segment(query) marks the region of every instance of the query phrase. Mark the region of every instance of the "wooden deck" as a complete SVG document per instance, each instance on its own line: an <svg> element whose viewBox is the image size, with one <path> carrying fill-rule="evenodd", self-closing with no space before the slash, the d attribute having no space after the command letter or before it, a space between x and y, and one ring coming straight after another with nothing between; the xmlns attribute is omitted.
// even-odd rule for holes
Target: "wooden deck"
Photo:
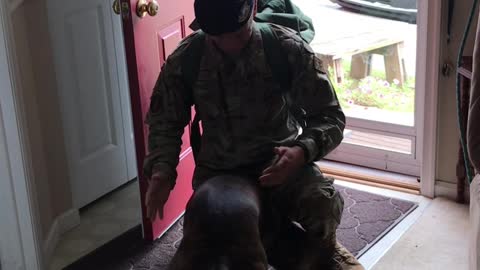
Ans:
<svg viewBox="0 0 480 270"><path fill-rule="evenodd" d="M328 0L293 0L306 14L312 18L316 30L316 34L311 46L328 67L332 68L334 77L340 83L344 79L341 60L352 56L352 70L350 76L356 79L362 79L371 72L372 60L372 54L384 55L384 66L387 76L387 81L392 82L395 78L402 85L407 73L414 74L406 64L416 58L413 52L417 43L411 41L412 37L416 31L416 26L401 22L351 12ZM409 61L405 61L404 57L410 57ZM406 44L409 49L404 49ZM413 36L413 41L417 38Z"/></svg>
<svg viewBox="0 0 480 270"><path fill-rule="evenodd" d="M384 29L383 31L366 29L361 29L360 31L345 33L345 35L332 38L326 40L317 38L311 43L313 49L327 66L333 70L334 76L340 84L343 80L345 75L342 68L342 60L347 57L352 57L351 77L357 79L362 79L369 75L371 71L371 60L373 54L384 55L385 69L387 80L392 83L394 80L398 80L400 85L403 85L405 76L403 54L403 46L404 40L401 34Z"/></svg>
<svg viewBox="0 0 480 270"><path fill-rule="evenodd" d="M371 133L362 132L353 130L349 130L345 133L345 137L342 143L345 143L368 147L389 151L406 154L411 154L412 150L412 141L408 139L389 136Z"/></svg>

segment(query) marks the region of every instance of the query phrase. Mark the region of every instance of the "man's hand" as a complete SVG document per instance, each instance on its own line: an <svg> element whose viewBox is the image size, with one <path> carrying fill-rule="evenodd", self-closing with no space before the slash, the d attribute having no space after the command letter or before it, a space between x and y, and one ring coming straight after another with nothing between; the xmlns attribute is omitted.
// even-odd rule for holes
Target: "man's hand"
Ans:
<svg viewBox="0 0 480 270"><path fill-rule="evenodd" d="M297 145L293 147L276 147L274 150L277 156L276 162L275 162L269 167L263 171L262 175L259 180L261 185L266 187L270 187L280 185L284 183L294 174L305 164L305 154L303 149Z"/></svg>
<svg viewBox="0 0 480 270"><path fill-rule="evenodd" d="M168 199L171 189L171 183L169 183L167 175L161 172L154 172L149 182L148 189L146 195L147 217L152 221L158 216L163 220L164 212L164 206Z"/></svg>

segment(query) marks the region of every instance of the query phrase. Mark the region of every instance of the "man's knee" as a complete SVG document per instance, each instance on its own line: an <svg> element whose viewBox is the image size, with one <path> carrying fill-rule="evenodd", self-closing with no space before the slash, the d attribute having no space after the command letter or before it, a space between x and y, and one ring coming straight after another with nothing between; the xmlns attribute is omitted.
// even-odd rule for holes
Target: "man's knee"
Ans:
<svg viewBox="0 0 480 270"><path fill-rule="evenodd" d="M335 234L337 228L340 223L343 212L344 202L342 197L331 184L320 183L318 184L314 184L306 187L300 199L300 204L303 205L303 209L300 215L303 220L302 224L308 232L315 235L319 238L327 238Z"/></svg>
<svg viewBox="0 0 480 270"><path fill-rule="evenodd" d="M247 180L239 177L231 176L220 176L211 179L202 184L195 192L187 207L185 222L194 224L199 230L200 226L204 230L212 231L217 234L223 230L226 233L234 231L240 232L252 228L258 224L258 219L260 214L259 203L257 192L252 184Z"/></svg>

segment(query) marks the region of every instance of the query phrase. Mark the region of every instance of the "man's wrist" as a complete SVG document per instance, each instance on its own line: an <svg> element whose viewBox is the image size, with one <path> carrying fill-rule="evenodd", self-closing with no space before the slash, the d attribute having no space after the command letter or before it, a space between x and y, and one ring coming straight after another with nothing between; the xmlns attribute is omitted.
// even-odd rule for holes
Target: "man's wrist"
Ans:
<svg viewBox="0 0 480 270"><path fill-rule="evenodd" d="M170 190L174 189L175 183L168 178L165 173L160 172L158 172L151 175L153 176L148 179L149 184L164 186L168 187L169 191Z"/></svg>
<svg viewBox="0 0 480 270"><path fill-rule="evenodd" d="M309 159L309 154L308 149L305 144L301 143L300 141L295 141L291 147L295 147L300 148L303 154L304 159L304 163L308 163Z"/></svg>
<svg viewBox="0 0 480 270"><path fill-rule="evenodd" d="M149 177L149 181L154 182L161 182L170 185L170 186L172 190L175 185L175 181L176 175L173 175L168 172L168 167L163 164L156 164L152 169L152 174L150 178Z"/></svg>
<svg viewBox="0 0 480 270"><path fill-rule="evenodd" d="M292 147L294 150L299 152L299 155L297 155L301 158L302 162L302 165L304 165L308 162L307 161L305 153L305 150L300 146L296 145Z"/></svg>

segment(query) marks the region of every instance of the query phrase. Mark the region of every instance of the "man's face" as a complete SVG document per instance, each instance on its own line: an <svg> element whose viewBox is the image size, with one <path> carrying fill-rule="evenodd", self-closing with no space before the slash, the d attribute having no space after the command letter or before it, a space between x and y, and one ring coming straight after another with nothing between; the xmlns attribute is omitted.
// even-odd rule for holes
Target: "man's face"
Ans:
<svg viewBox="0 0 480 270"><path fill-rule="evenodd" d="M249 40L252 32L253 24L253 16L250 16L249 21L237 31L209 37L215 42L215 44L225 51L228 52L232 49L234 50L237 48L243 48Z"/></svg>

